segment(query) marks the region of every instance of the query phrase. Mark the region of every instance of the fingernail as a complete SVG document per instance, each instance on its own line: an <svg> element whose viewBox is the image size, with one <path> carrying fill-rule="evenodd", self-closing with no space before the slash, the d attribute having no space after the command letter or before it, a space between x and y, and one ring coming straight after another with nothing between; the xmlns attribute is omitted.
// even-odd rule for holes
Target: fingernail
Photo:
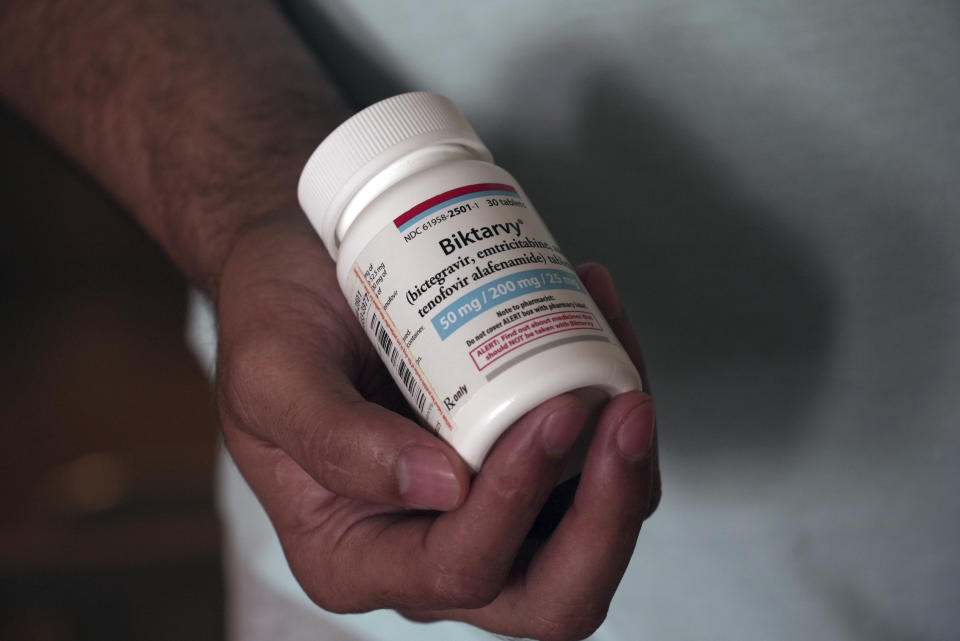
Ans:
<svg viewBox="0 0 960 641"><path fill-rule="evenodd" d="M647 401L630 412L624 419L617 434L616 441L617 448L622 457L628 461L634 463L641 461L649 455L653 444L655 420L653 402Z"/></svg>
<svg viewBox="0 0 960 641"><path fill-rule="evenodd" d="M540 430L543 446L548 455L555 457L562 457L571 449L580 434L588 408L581 404L575 403L553 411L545 418Z"/></svg>
<svg viewBox="0 0 960 641"><path fill-rule="evenodd" d="M449 510L456 506L460 497L461 488L450 461L439 449L421 445L410 445L401 452L397 472L399 488L401 495L410 507L438 510Z"/></svg>

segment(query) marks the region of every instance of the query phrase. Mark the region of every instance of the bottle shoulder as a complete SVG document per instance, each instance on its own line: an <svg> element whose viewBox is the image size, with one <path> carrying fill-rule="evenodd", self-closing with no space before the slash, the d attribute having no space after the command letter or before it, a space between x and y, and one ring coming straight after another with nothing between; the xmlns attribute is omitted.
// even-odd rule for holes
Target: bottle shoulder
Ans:
<svg viewBox="0 0 960 641"><path fill-rule="evenodd" d="M514 178L504 169L486 161L474 159L459 159L431 167L397 181L371 201L356 217L347 230L340 244L337 260L337 269L341 284L359 255L371 240L387 228L397 229L395 221L406 213L449 191L473 184L501 182L519 188Z"/></svg>

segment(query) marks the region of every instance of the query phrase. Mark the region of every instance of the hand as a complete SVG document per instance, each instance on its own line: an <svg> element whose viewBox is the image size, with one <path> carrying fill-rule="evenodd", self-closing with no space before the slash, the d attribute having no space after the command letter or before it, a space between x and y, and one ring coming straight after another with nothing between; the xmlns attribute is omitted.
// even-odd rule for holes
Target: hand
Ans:
<svg viewBox="0 0 960 641"><path fill-rule="evenodd" d="M546 402L519 420L497 444L472 484L468 468L449 446L417 425L349 308L335 280L334 265L302 216L291 214L264 219L241 234L224 267L219 292L218 400L226 443L236 463L272 519L293 572L309 596L327 610L344 613L391 607L416 620L459 619L498 633L550 639L573 639L588 636L600 623L631 556L640 527L660 500L652 402L647 394L634 391L611 400L600 417L573 504L549 538L530 554L520 554L526 535L556 483L587 413L582 401L569 393ZM581 277L642 372L640 353L605 269L592 264L580 269Z"/></svg>

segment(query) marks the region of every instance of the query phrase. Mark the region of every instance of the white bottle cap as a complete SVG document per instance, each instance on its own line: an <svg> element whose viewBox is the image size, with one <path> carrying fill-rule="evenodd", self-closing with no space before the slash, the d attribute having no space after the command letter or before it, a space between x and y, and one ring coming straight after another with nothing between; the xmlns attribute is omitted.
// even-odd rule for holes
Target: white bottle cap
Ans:
<svg viewBox="0 0 960 641"><path fill-rule="evenodd" d="M335 253L337 245L335 233L337 222L345 206L365 183L403 156L425 147L440 144L458 144L474 151L480 159L491 160L491 155L460 111L447 97L425 92L415 92L395 96L369 106L343 123L326 137L310 157L300 177L298 189L299 203L330 252Z"/></svg>

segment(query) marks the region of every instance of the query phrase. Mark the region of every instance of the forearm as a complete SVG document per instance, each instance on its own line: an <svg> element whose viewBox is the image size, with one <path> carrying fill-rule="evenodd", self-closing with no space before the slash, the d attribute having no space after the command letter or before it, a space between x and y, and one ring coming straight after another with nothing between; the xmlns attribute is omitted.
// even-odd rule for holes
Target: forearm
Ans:
<svg viewBox="0 0 960 641"><path fill-rule="evenodd" d="M141 223L192 281L215 297L221 268L237 232L257 217L294 207L297 174L316 143L348 114L332 84L269 0L138 1L86 0L7 0L0 12L0 91L10 104L99 180Z"/></svg>

